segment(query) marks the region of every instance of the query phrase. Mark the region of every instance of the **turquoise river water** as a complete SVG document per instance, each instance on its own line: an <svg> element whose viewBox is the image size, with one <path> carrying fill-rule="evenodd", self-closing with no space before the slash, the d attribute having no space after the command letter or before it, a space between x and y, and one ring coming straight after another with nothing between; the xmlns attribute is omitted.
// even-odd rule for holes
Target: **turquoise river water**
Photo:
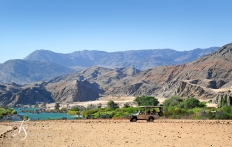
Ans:
<svg viewBox="0 0 232 147"><path fill-rule="evenodd" d="M67 118L68 119L73 119L79 116L75 116L64 113L50 113L42 112L37 114L35 113L25 113L21 111L24 110L36 110L36 108L14 108L17 112L19 115L23 116L27 116L30 118L28 119L34 120L38 120L38 119L40 120L55 119Z"/></svg>

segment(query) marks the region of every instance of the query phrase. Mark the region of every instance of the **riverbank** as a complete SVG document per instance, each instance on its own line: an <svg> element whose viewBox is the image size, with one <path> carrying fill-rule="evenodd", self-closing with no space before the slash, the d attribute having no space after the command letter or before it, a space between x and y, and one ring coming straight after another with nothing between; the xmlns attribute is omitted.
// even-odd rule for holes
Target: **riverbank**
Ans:
<svg viewBox="0 0 232 147"><path fill-rule="evenodd" d="M52 146L56 147L71 146L130 146L170 146L174 147L186 146L184 147L202 146L209 147L207 146L227 147L231 146L232 136L232 120L170 120L160 119L153 122L139 121L135 123L132 123L127 120L116 120L112 119L108 120L63 120L25 122L24 124L26 128L27 136L25 140L20 140L26 136L23 130L21 132L18 136L12 137L15 132L8 132L5 137L1 139L1 145L4 146L18 147L43 146ZM15 123L0 123L0 125L15 125ZM20 126L20 123L16 124Z"/></svg>

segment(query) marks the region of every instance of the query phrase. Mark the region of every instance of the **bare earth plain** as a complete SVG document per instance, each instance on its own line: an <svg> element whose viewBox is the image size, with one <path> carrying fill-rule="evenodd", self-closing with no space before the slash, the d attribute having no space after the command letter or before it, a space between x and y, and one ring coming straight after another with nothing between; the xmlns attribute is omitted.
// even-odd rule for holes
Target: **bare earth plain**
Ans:
<svg viewBox="0 0 232 147"><path fill-rule="evenodd" d="M24 123L20 133L18 133L20 123L11 122L9 123L0 123L0 128L3 128L7 126L17 126L16 130L5 133L1 135L0 142L0 147L99 147L119 146L128 147L146 147L156 146L175 147L232 147L232 120L178 120L158 119L153 122L140 121L134 122L129 122L129 120L112 120L60 120L38 121L29 121Z"/></svg>

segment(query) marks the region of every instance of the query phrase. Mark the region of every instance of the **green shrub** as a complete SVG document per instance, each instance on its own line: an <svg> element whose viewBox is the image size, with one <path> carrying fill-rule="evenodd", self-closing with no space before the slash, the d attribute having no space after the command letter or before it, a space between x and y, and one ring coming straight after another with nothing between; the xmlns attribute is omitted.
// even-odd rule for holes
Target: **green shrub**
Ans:
<svg viewBox="0 0 232 147"><path fill-rule="evenodd" d="M72 111L79 111L79 108L77 107L73 107L69 110Z"/></svg>
<svg viewBox="0 0 232 147"><path fill-rule="evenodd" d="M23 119L24 120L28 120L28 116L24 116Z"/></svg>
<svg viewBox="0 0 232 147"><path fill-rule="evenodd" d="M13 114L17 114L17 112L18 111L14 110L10 113Z"/></svg>
<svg viewBox="0 0 232 147"><path fill-rule="evenodd" d="M187 114L187 110L176 107L175 108L167 111L166 110L164 114L165 116L176 115L186 115Z"/></svg>
<svg viewBox="0 0 232 147"><path fill-rule="evenodd" d="M140 109L136 107L129 107L127 108L121 108L118 110L125 112L129 113L127 114L135 113Z"/></svg>
<svg viewBox="0 0 232 147"><path fill-rule="evenodd" d="M179 104L182 108L189 109L193 108L201 106L200 105L200 101L198 99L194 98L189 98Z"/></svg>
<svg viewBox="0 0 232 147"><path fill-rule="evenodd" d="M206 106L206 102L200 102L199 107L201 108L205 108Z"/></svg>
<svg viewBox="0 0 232 147"><path fill-rule="evenodd" d="M3 107L1 108L0 109L0 117L4 115L8 115L17 114L17 111L11 108Z"/></svg>
<svg viewBox="0 0 232 147"><path fill-rule="evenodd" d="M183 99L178 96L172 96L171 98L167 99L163 102L163 107L166 112L168 109L171 109L175 106L179 105L183 100Z"/></svg>
<svg viewBox="0 0 232 147"><path fill-rule="evenodd" d="M137 96L134 101L138 103L139 106L157 106L159 103L158 99L157 99L154 97L150 96L146 96L142 95L143 96Z"/></svg>
<svg viewBox="0 0 232 147"><path fill-rule="evenodd" d="M108 108L113 109L118 108L118 104L111 100L109 102L108 100L107 106Z"/></svg>
<svg viewBox="0 0 232 147"><path fill-rule="evenodd" d="M232 106L225 106L223 107L219 110L220 111L216 113L222 112L221 113L216 115L216 118L219 119L232 119Z"/></svg>
<svg viewBox="0 0 232 147"><path fill-rule="evenodd" d="M90 110L84 110L82 113L82 114L84 118L89 117L91 116L91 118L93 114L99 111L96 109L92 109Z"/></svg>
<svg viewBox="0 0 232 147"><path fill-rule="evenodd" d="M80 112L73 110L68 110L67 114L68 113L70 115L76 115Z"/></svg>

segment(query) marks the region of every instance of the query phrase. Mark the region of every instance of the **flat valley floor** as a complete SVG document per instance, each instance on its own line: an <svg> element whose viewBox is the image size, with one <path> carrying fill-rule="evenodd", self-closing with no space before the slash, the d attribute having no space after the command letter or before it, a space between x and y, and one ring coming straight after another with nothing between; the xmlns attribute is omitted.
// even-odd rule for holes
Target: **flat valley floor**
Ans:
<svg viewBox="0 0 232 147"><path fill-rule="evenodd" d="M20 128L21 123L0 123L0 129L9 126L17 126L16 130L8 132L2 135L0 139L0 146L3 147L113 147L111 146L120 147L118 146L127 147L156 147L160 146L169 147L212 147L210 146L219 147L232 147L232 120L229 121L225 120L171 120L159 119L152 122L141 121L133 122L129 122L129 120L59 120L47 121L33 121L23 122L20 133L18 133Z"/></svg>

